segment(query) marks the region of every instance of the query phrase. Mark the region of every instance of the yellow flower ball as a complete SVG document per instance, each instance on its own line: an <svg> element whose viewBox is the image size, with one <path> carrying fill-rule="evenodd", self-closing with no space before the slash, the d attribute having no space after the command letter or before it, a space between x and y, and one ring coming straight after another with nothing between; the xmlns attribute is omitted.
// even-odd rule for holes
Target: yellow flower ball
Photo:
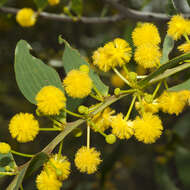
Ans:
<svg viewBox="0 0 190 190"><path fill-rule="evenodd" d="M134 134L133 123L131 121L127 121L123 119L123 114L121 113L119 114L118 114L114 117L113 118L111 124L112 129L112 133L116 136L121 139L128 139Z"/></svg>
<svg viewBox="0 0 190 190"><path fill-rule="evenodd" d="M185 101L187 105L190 105L190 90L181 90L183 91L179 91L178 93L181 98Z"/></svg>
<svg viewBox="0 0 190 190"><path fill-rule="evenodd" d="M112 108L106 107L108 108L105 108L103 112L100 112L93 117L92 121L95 123L96 127L96 128L93 126L90 127L95 131L95 132L100 131L104 132L107 128L108 129L111 124L112 120L111 121L112 115L113 114L115 113L115 110L110 109Z"/></svg>
<svg viewBox="0 0 190 190"><path fill-rule="evenodd" d="M93 61L93 64L99 67L99 69L105 72L109 71L110 69L115 67L118 66L123 66L124 64L129 62L131 57L131 48L128 43L124 40L119 38L116 38L116 39L109 43L105 44L105 46L100 48L94 52L92 57Z"/></svg>
<svg viewBox="0 0 190 190"><path fill-rule="evenodd" d="M160 53L159 47L151 44L142 44L141 46L137 47L136 51L135 52L134 58L136 62L140 65L145 68L151 68L155 67L159 65L161 56L161 51Z"/></svg>
<svg viewBox="0 0 190 190"><path fill-rule="evenodd" d="M132 38L135 46L141 46L143 44L150 43L154 45L158 45L161 41L159 33L157 28L154 24L150 23L145 23L140 26L136 27L132 33Z"/></svg>
<svg viewBox="0 0 190 190"><path fill-rule="evenodd" d="M77 70L71 70L67 75L65 79L63 80L63 84L68 95L74 98L83 98L89 95L91 91L93 84L91 79L88 74L88 73Z"/></svg>
<svg viewBox="0 0 190 190"><path fill-rule="evenodd" d="M24 8L20 10L19 10L16 16L16 21L23 27L29 27L33 26L36 22L36 13L30 8Z"/></svg>
<svg viewBox="0 0 190 190"><path fill-rule="evenodd" d="M45 86L39 91L35 98L37 103L38 110L44 114L47 115L56 115L60 114L60 111L65 108L66 102L65 104L66 100L64 93L58 88L54 86Z"/></svg>
<svg viewBox="0 0 190 190"><path fill-rule="evenodd" d="M37 176L36 181L37 189L40 190L60 190L62 185L62 184L56 177L55 173L51 172L47 172L44 170Z"/></svg>
<svg viewBox="0 0 190 190"><path fill-rule="evenodd" d="M93 64L97 66L98 66L99 69L105 72L109 71L111 68L115 66L115 65L116 64L112 65L112 62L108 62L109 55L107 54L105 49L102 47L99 48L95 51L94 52L92 57L93 61Z"/></svg>
<svg viewBox="0 0 190 190"><path fill-rule="evenodd" d="M11 134L12 138L16 138L17 141L23 143L31 141L35 140L34 139L37 135L39 131L39 124L37 120L36 120L32 114L26 113L18 113L20 114L16 114L10 121L9 126L9 130Z"/></svg>
<svg viewBox="0 0 190 190"><path fill-rule="evenodd" d="M0 142L0 154L6 154L10 152L11 148L9 144L2 142Z"/></svg>
<svg viewBox="0 0 190 190"><path fill-rule="evenodd" d="M177 115L182 112L186 103L185 99L179 94L181 93L175 92L167 92L165 91L158 99L159 106L162 110L163 112L171 114L175 114Z"/></svg>
<svg viewBox="0 0 190 190"><path fill-rule="evenodd" d="M146 144L153 143L161 136L163 128L162 123L158 116L151 114L153 113L147 112L149 113L144 113L142 117L138 117L133 121L134 131L134 135L137 139L138 140L145 143Z"/></svg>
<svg viewBox="0 0 190 190"><path fill-rule="evenodd" d="M184 52L185 53L190 52L190 43L189 42L185 42L187 43L184 43L177 47L179 51Z"/></svg>
<svg viewBox="0 0 190 190"><path fill-rule="evenodd" d="M96 151L95 148L88 148L84 146L77 151L77 152L75 156L75 160L74 161L76 166L79 170L79 171L84 173L91 174L97 171L97 168L98 166L101 162L100 156L100 152Z"/></svg>
<svg viewBox="0 0 190 190"><path fill-rule="evenodd" d="M181 38L181 36L186 34L189 35L190 33L190 21L184 18L182 18L184 17L180 15L176 15L171 18L171 19L168 23L168 32L167 30L168 35L169 35L175 40L177 40Z"/></svg>
<svg viewBox="0 0 190 190"><path fill-rule="evenodd" d="M56 5L60 3L60 0L48 0L48 3L52 6Z"/></svg>
<svg viewBox="0 0 190 190"><path fill-rule="evenodd" d="M141 106L144 106L143 107L145 112L157 113L159 110L159 103L158 105L157 100L155 100L151 103L148 103L143 100L142 103L142 105L138 102L136 102L135 106L137 110L140 110Z"/></svg>
<svg viewBox="0 0 190 190"><path fill-rule="evenodd" d="M56 154L52 156L48 162L44 165L44 169L46 170L47 169L50 173L52 172L56 173L57 177L59 180L63 180L67 179L70 173L70 165L71 165L66 156L63 156L61 155Z"/></svg>

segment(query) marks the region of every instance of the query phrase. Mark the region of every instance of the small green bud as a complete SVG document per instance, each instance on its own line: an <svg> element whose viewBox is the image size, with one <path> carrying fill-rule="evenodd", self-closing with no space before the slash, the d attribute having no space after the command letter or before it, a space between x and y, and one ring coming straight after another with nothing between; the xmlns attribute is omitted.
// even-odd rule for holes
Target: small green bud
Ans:
<svg viewBox="0 0 190 190"><path fill-rule="evenodd" d="M107 135L105 139L108 144L114 144L116 141L116 136L112 134L108 134L110 135Z"/></svg>
<svg viewBox="0 0 190 190"><path fill-rule="evenodd" d="M69 8L65 6L63 9L64 13L69 14L70 13Z"/></svg>
<svg viewBox="0 0 190 190"><path fill-rule="evenodd" d="M74 132L72 132L75 138L76 137L81 137L83 133L83 131L79 128L76 129L72 131Z"/></svg>
<svg viewBox="0 0 190 190"><path fill-rule="evenodd" d="M79 70L86 73L89 73L89 69L88 65L83 64L83 65L80 66Z"/></svg>
<svg viewBox="0 0 190 190"><path fill-rule="evenodd" d="M145 102L148 103L152 103L153 99L153 96L150 94L146 94L144 97Z"/></svg>
<svg viewBox="0 0 190 190"><path fill-rule="evenodd" d="M119 95L121 90L119 89L121 88L115 88L114 93L117 97Z"/></svg>
<svg viewBox="0 0 190 190"><path fill-rule="evenodd" d="M9 166L5 166L5 169L7 172L11 170L11 167Z"/></svg>
<svg viewBox="0 0 190 190"><path fill-rule="evenodd" d="M137 77L137 73L133 72L130 72L128 75L129 80L132 81L136 81Z"/></svg>
<svg viewBox="0 0 190 190"><path fill-rule="evenodd" d="M82 105L78 107L78 112L82 114L88 114L89 110L88 107Z"/></svg>

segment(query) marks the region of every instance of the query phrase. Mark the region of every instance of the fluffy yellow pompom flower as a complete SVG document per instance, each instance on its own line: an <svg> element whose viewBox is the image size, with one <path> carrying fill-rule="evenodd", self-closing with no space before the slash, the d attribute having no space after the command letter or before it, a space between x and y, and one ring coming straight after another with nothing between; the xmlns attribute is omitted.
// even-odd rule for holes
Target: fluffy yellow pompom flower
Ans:
<svg viewBox="0 0 190 190"><path fill-rule="evenodd" d="M56 5L60 3L60 0L48 0L48 3L52 6Z"/></svg>
<svg viewBox="0 0 190 190"><path fill-rule="evenodd" d="M161 41L159 33L157 27L153 24L149 23L146 23L142 24L142 25L135 28L132 34L132 38L135 46L141 46L143 44L150 43L154 45L158 45Z"/></svg>
<svg viewBox="0 0 190 190"><path fill-rule="evenodd" d="M16 16L16 21L23 27L30 27L34 25L36 21L36 13L30 8L24 8L19 11L18 12Z"/></svg>
<svg viewBox="0 0 190 190"><path fill-rule="evenodd" d="M56 154L52 156L48 162L44 165L44 169L46 170L47 169L49 173L54 173L52 172L56 173L57 177L59 180L63 180L67 179L70 173L70 165L71 165L69 161L68 161L66 156L63 156L61 155Z"/></svg>
<svg viewBox="0 0 190 190"><path fill-rule="evenodd" d="M112 108L107 107L103 112L100 112L93 117L92 121L95 123L96 127L96 128L93 126L91 126L94 131L97 132L95 131L100 131L104 132L107 128L108 129L112 121L111 118L112 118L112 114L116 113L115 112L115 110L110 109Z"/></svg>
<svg viewBox="0 0 190 190"><path fill-rule="evenodd" d="M109 55L108 55L103 47L98 48L96 51L95 50L92 57L93 61L93 64L97 66L98 66L99 69L105 72L109 71L111 68L115 66L115 65L116 64L112 65L113 64L112 62L108 62Z"/></svg>
<svg viewBox="0 0 190 190"><path fill-rule="evenodd" d="M161 51L160 53L159 47L151 44L144 44L138 47L137 48L135 52L134 58L136 62L140 65L145 68L151 68L155 67L159 65L161 56Z"/></svg>
<svg viewBox="0 0 190 190"><path fill-rule="evenodd" d="M71 70L67 75L65 79L63 80L63 84L68 95L74 98L83 98L90 94L93 84L91 79L88 74L88 73L82 71L76 70Z"/></svg>
<svg viewBox="0 0 190 190"><path fill-rule="evenodd" d="M11 148L9 144L2 142L0 142L0 154L6 154L10 152Z"/></svg>
<svg viewBox="0 0 190 190"><path fill-rule="evenodd" d="M33 141L37 134L38 134L39 130L39 124L37 120L36 121L34 117L32 114L26 113L18 113L20 114L16 114L10 121L9 126L9 130L11 134L12 138L16 138L17 141L23 143L31 141Z"/></svg>
<svg viewBox="0 0 190 190"><path fill-rule="evenodd" d="M121 113L119 114L118 114L114 117L113 117L111 125L112 129L112 133L116 136L121 139L126 139L124 138L128 139L134 134L133 123L131 121L127 121L123 119L123 114Z"/></svg>
<svg viewBox="0 0 190 190"><path fill-rule="evenodd" d="M143 100L142 103L142 105L144 109L145 112L157 113L159 110L159 103L158 105L157 100L155 100L151 103L148 103ZM136 102L135 106L137 110L140 110L141 106L141 104L138 102Z"/></svg>
<svg viewBox="0 0 190 190"><path fill-rule="evenodd" d="M64 93L58 88L54 86L45 86L39 91L35 98L37 103L38 110L44 114L47 115L58 115L60 112L65 106L66 99Z"/></svg>
<svg viewBox="0 0 190 190"><path fill-rule="evenodd" d="M40 190L60 190L62 185L62 184L56 177L55 173L51 172L47 172L44 170L37 176L36 181L37 189Z"/></svg>
<svg viewBox="0 0 190 190"><path fill-rule="evenodd" d="M133 122L134 129L135 131L134 135L138 140L143 142L147 144L152 143L153 143L161 136L163 128L162 123L158 116L154 115L153 114L148 112L143 114L142 119L141 117L137 117Z"/></svg>
<svg viewBox="0 0 190 190"><path fill-rule="evenodd" d="M186 102L183 96L182 96L177 92L167 92L165 91L158 99L159 106L162 110L164 112L171 114L175 114L177 115L182 112L186 103Z"/></svg>
<svg viewBox="0 0 190 190"><path fill-rule="evenodd" d="M187 42L183 44L179 46L178 45L178 50L185 53L190 52L190 43L188 42Z"/></svg>
<svg viewBox="0 0 190 190"><path fill-rule="evenodd" d="M169 35L175 40L177 40L181 38L181 36L186 34L189 35L190 33L190 21L184 18L180 15L176 15L171 18L171 19L168 23L168 32L167 30L168 35Z"/></svg>
<svg viewBox="0 0 190 190"><path fill-rule="evenodd" d="M186 105L190 105L190 90L182 90L184 91L180 91L178 92L180 97L188 104Z"/></svg>
<svg viewBox="0 0 190 190"><path fill-rule="evenodd" d="M103 47L100 48L94 52L92 57L93 61L93 64L99 67L99 69L105 72L109 71L110 69L115 67L118 66L123 66L124 64L129 62L131 57L131 48L128 43L124 40L119 38L117 38L113 41L108 43Z"/></svg>
<svg viewBox="0 0 190 190"><path fill-rule="evenodd" d="M87 174L91 174L97 171L97 168L98 166L101 162L100 156L100 152L96 151L95 148L88 148L84 146L77 151L77 152L75 156L75 164L76 166L80 171L81 172L85 173L86 172Z"/></svg>

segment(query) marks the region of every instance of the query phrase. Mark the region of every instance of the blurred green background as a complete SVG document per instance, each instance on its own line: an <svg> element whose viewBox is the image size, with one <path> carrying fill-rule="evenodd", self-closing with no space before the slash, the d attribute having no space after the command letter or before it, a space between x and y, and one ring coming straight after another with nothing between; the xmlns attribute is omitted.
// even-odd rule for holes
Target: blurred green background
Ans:
<svg viewBox="0 0 190 190"><path fill-rule="evenodd" d="M64 141L64 154L67 155L72 163L72 172L70 178L63 183L63 189L68 190L97 190L101 189L118 190L190 190L190 145L189 141L190 135L190 109L186 108L184 112L177 117L160 113L165 130L161 138L154 144L146 145L138 142L133 138L128 141L118 141L113 145L106 144L104 139L100 134L92 133L91 141L93 146L97 147L101 152L103 161L99 170L96 174L92 175L81 174L75 168L73 161L74 155L78 148L86 143L86 137L85 126L81 126L84 132L81 137L75 138L71 133ZM23 96L19 90L15 80L14 70L13 66L14 62L14 52L17 42L21 39L26 40L33 48L33 55L41 59L47 64L55 67L62 78L65 74L60 66L61 58L65 46L58 44L58 36L61 34L71 45L79 50L82 55L86 57L91 61L92 52L105 43L112 40L116 37L120 37L125 39L131 44L131 33L136 24L135 20L126 19L120 22L103 24L95 24L71 23L58 21L48 20L40 18L34 27L28 28L23 28L18 25L15 20L15 15L1 13L0 16L0 141L8 142L16 151L28 153L34 153L38 152L46 146L58 133L42 132L32 143L20 144L12 139L8 131L8 124L11 117L18 112L28 112L35 113L35 106L29 103ZM138 10L167 13L172 15L176 11L172 5L172 0L125 0L119 1L128 7ZM88 16L100 16L116 14L117 12L108 5L99 0L84 0L82 4L83 8L83 15ZM36 6L32 0L23 1L17 0L9 0L5 5L11 7L19 8L30 7L36 10ZM131 100L126 98L116 103L111 106L119 112L126 113L128 107ZM190 70L173 76L169 81L169 85L177 84L185 79L189 78ZM49 7L44 11L58 13L63 12L63 7L67 5L69 1L64 0L57 6L53 7ZM23 185L25 190L31 190L36 189L35 184L35 178L38 172L31 178L25 180ZM190 9L186 1L182 0L178 2L178 11L189 13ZM163 40L166 33L167 24L161 21L156 23ZM13 178L9 177L4 177L0 179L0 190L4 190ZM100 73L102 79L107 85L112 86L110 79L111 73ZM48 126L52 124L50 121L44 118L39 118L41 126ZM22 164L28 160L16 156L15 158L18 165ZM180 53L173 50L171 57L178 55ZM91 100L87 99L87 105L91 104ZM113 86L109 92L113 92Z"/></svg>

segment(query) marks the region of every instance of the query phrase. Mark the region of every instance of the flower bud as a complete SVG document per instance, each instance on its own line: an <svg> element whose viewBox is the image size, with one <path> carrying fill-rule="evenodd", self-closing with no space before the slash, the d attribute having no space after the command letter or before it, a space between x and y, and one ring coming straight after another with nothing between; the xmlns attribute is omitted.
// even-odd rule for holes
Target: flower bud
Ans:
<svg viewBox="0 0 190 190"><path fill-rule="evenodd" d="M112 134L108 134L110 135L107 135L105 139L108 144L114 144L116 141L116 136Z"/></svg>
<svg viewBox="0 0 190 190"><path fill-rule="evenodd" d="M88 107L82 105L78 107L78 112L82 114L88 114L89 110Z"/></svg>
<svg viewBox="0 0 190 190"><path fill-rule="evenodd" d="M133 72L130 72L128 75L130 81L136 81L137 77L137 73Z"/></svg>
<svg viewBox="0 0 190 190"><path fill-rule="evenodd" d="M114 93L117 97L120 93L120 88L115 88Z"/></svg>

